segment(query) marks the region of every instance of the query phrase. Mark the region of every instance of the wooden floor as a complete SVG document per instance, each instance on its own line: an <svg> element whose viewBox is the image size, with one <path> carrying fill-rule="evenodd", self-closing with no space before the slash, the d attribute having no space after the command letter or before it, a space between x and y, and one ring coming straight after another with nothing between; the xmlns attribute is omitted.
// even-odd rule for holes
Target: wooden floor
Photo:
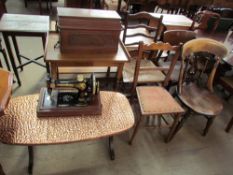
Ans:
<svg viewBox="0 0 233 175"><path fill-rule="evenodd" d="M164 143L163 138L155 129L141 127L132 146L127 145L129 135L133 132L123 134L116 137L115 142L116 161L110 161L108 156L107 147L107 140L99 140L87 142L62 145L42 146L36 146L35 151L35 157L34 174L37 175L121 175L201 175L233 175L233 130L228 134L224 130L233 113L233 97L228 101L224 101L224 110L216 119L209 133L206 137L201 136L201 132L205 125L205 119L201 116L193 115L170 143ZM0 162L4 170L7 175L23 175L27 174L27 168L28 160L27 147L23 146L10 145L0 144ZM46 74L46 70L36 65L30 65L25 67L24 71L20 72L20 77L22 80L22 85L19 89L16 84L14 85L13 96L38 93L40 88L45 86ZM23 38L19 40L22 53L31 56L40 55L42 47L37 39L33 38ZM22 0L17 1L13 0L8 0L6 5L10 5L8 12L16 8L16 4L20 4L21 10L25 11ZM225 97L219 86L214 89L219 96ZM166 134L168 130L164 129L162 135Z"/></svg>

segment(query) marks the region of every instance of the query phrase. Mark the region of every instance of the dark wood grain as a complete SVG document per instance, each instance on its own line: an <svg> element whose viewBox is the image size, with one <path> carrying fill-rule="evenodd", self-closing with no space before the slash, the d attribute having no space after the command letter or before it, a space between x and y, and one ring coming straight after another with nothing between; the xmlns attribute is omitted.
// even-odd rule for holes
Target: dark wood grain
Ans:
<svg viewBox="0 0 233 175"><path fill-rule="evenodd" d="M83 53L88 52L96 53L97 52L116 52L118 47L119 37L121 29L120 16L114 11L101 10L85 9L63 8L58 8L58 24L60 33L60 37L61 53L69 53L74 52L78 53L83 52Z"/></svg>

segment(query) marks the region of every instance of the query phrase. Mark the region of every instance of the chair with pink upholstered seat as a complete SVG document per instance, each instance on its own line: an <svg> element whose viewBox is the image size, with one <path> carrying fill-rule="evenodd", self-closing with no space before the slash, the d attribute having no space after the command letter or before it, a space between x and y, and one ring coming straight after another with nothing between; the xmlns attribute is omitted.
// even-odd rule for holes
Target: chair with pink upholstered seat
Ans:
<svg viewBox="0 0 233 175"><path fill-rule="evenodd" d="M165 88L158 86L140 86L136 88L138 101L139 101L140 111L140 115L135 127L133 133L129 142L129 144L132 144L137 132L143 118L145 118L149 119L149 117L157 117L158 121L158 127L161 128L162 119L167 125L168 123L170 130L168 134L165 139L166 142L169 142L173 137L178 123L181 118L181 114L185 111L183 109ZM165 118L169 116L173 119L173 120L172 124L169 124Z"/></svg>

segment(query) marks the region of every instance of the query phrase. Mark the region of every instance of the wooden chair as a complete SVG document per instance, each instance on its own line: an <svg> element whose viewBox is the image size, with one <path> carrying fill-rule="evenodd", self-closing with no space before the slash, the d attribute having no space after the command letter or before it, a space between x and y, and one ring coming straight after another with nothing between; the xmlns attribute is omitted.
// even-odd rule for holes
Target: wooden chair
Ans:
<svg viewBox="0 0 233 175"><path fill-rule="evenodd" d="M158 120L158 127L161 128L162 119L164 120L167 125L167 120L166 120L164 115L168 116L168 115L173 117L173 121L171 125L170 126L170 130L165 140L167 142L169 142L173 137L175 132L174 132L181 117L181 115L184 111L182 108L169 93L167 90L162 87L156 86L141 86L136 88L138 101L139 101L140 111L140 115L135 127L133 133L129 142L129 144L132 144L133 140L135 137L141 122L143 118L155 117L156 116Z"/></svg>
<svg viewBox="0 0 233 175"><path fill-rule="evenodd" d="M214 23L212 29L210 31L211 33L215 32L218 26L220 21L220 17L222 17L217 13L216 13L209 11L205 10L203 11L197 12L194 17L193 20L193 22L191 26L191 30L198 30L205 31L210 29L208 28L209 22L213 22Z"/></svg>
<svg viewBox="0 0 233 175"><path fill-rule="evenodd" d="M216 96L213 91L213 82L217 67L221 59L226 56L227 50L223 44L211 39L203 38L195 39L188 42L183 45L182 57L181 72L179 79L178 90L178 96L181 102L187 107L194 112L202 115L207 118L207 123L205 127L203 133L204 137L207 133L216 116L222 111L223 107L221 99ZM202 59L194 55L198 52L207 52L213 55L209 59L205 60L205 65L201 71L203 76L200 76L200 71L198 68L198 62ZM189 116L187 113L179 124L176 130L177 131L180 129L184 122ZM203 78L206 73L207 77ZM207 78L207 82L203 81Z"/></svg>
<svg viewBox="0 0 233 175"><path fill-rule="evenodd" d="M170 31L166 31L163 33L162 40L165 43L169 43L174 46L178 46L180 44L182 45L187 42L191 40L196 38L196 34L194 31L184 30L168 30ZM171 82L170 80L171 85L176 84L177 84L179 78L181 62L179 61L177 61L173 71L171 75ZM158 65L162 67L170 67L168 66L172 63L171 62L169 59L169 55L173 53L165 53L165 56L163 52L163 55L160 57L165 57L164 59L160 59L158 62ZM180 58L179 60L181 60Z"/></svg>
<svg viewBox="0 0 233 175"><path fill-rule="evenodd" d="M127 14L126 17L124 29L123 34L123 39L122 37L123 42L131 54L135 53L138 49L139 42L143 42L147 44L150 44L160 39L162 28L162 23L163 15L159 18L154 17L148 13L146 12L138 12L140 13L132 14ZM152 21L153 21L154 26L153 27L148 24Z"/></svg>
<svg viewBox="0 0 233 175"><path fill-rule="evenodd" d="M138 57L125 64L123 70L123 83L132 83L131 95L132 94L133 94L135 90L137 84L156 83L161 84L165 87L167 86L170 80L170 77L173 71L175 65L180 53L180 47L178 46L172 46L168 43L164 43L160 42L149 44L145 44L142 42L140 42L139 47L138 53ZM164 68L157 66L150 60L144 57L146 52L151 52L151 51L159 53L161 51L172 51L175 53L171 59L171 63L169 67Z"/></svg>

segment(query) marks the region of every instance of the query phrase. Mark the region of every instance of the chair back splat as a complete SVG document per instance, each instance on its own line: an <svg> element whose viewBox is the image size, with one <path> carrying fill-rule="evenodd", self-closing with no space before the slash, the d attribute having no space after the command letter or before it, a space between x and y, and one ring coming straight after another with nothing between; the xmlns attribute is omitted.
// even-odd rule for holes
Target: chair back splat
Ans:
<svg viewBox="0 0 233 175"><path fill-rule="evenodd" d="M134 45L138 45L140 41L143 41L145 43L151 43L156 41L160 39L160 36L162 28L162 22L163 16L162 16L159 18L157 18L146 12L138 12L140 13L132 14L126 14L125 26L123 34L123 43L127 46ZM157 24L158 25L150 26L149 24L152 20L153 22L153 24Z"/></svg>
<svg viewBox="0 0 233 175"><path fill-rule="evenodd" d="M214 63L211 69L209 69L209 75L207 83L207 87L209 91L213 92L213 82L216 71L219 63L221 59L225 57L228 51L227 50L225 46L221 43L217 41L210 39L205 38L202 38L198 39L192 40L183 45L182 58L181 73L179 83L180 86L182 85L184 80L189 78L190 81L190 77L186 74L192 75L191 74L197 73L198 70L199 71L205 72L208 69L207 64L213 62L211 63L215 62ZM205 60L204 67L202 65L202 70L198 69L198 59L202 59L198 56L195 56L194 52L195 53L206 53L208 54L210 59ZM190 66L188 70L188 65L189 67L191 63L191 68ZM190 72L191 71L196 71L197 72ZM178 89L181 90L180 88Z"/></svg>
<svg viewBox="0 0 233 175"><path fill-rule="evenodd" d="M172 73L177 60L180 54L180 46L173 46L168 43L159 42L150 44L145 44L141 41L139 44L139 54L136 60L132 60L130 63L126 63L124 68L123 71L123 82L125 78L125 82L129 82L133 83L132 90L131 92L134 93L137 84L154 83L161 84L165 87L167 86L170 80L170 77ZM175 53L172 57L171 60L171 64L167 67L159 67L159 65L155 65L152 61L148 59L147 53L152 53L150 52L158 53L162 51L171 51ZM129 70L129 68L135 69L133 70Z"/></svg>

